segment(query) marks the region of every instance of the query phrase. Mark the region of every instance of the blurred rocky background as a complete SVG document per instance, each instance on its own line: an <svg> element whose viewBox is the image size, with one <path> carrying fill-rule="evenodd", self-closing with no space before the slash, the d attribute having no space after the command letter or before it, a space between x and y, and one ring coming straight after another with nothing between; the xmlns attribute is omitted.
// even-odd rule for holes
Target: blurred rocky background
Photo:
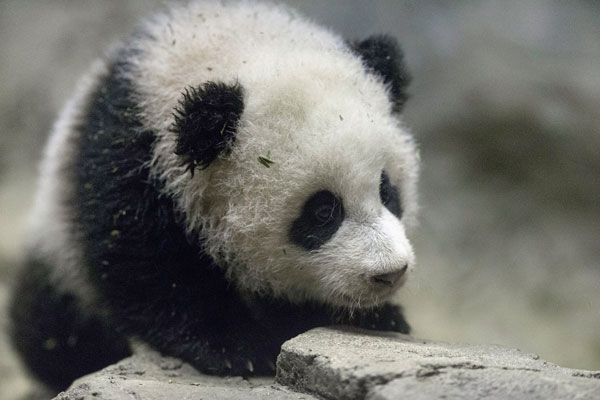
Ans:
<svg viewBox="0 0 600 400"><path fill-rule="evenodd" d="M545 359L566 367L600 370L600 3L594 1L526 0L468 1L400 1L290 0L286 1L314 19L354 39L381 32L392 33L402 43L414 80L404 118L420 142L423 166L421 183L422 211L421 224L413 235L419 263L411 282L401 295L416 336L447 341L502 344L541 354ZM31 207L37 165L52 122L72 91L77 79L92 61L129 32L139 18L163 8L163 0L94 1L40 0L0 0L0 329L6 325L6 294L21 259L27 211ZM31 386L4 337L0 333L0 399L21 398Z"/></svg>

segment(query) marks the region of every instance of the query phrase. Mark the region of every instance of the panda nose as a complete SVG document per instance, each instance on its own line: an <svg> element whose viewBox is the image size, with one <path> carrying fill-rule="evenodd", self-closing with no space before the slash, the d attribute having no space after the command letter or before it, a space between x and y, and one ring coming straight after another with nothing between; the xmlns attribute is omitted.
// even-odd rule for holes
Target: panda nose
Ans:
<svg viewBox="0 0 600 400"><path fill-rule="evenodd" d="M408 269L408 265L406 264L399 269L392 272L381 274L375 275L370 278L371 283L381 287L393 287L402 277Z"/></svg>

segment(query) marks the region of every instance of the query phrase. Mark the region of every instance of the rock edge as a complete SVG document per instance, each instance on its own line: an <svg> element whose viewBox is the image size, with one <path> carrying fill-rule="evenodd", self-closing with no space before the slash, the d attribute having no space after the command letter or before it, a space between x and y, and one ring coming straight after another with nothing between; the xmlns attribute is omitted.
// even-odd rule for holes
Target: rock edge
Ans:
<svg viewBox="0 0 600 400"><path fill-rule="evenodd" d="M311 393L325 399L346 399L387 400L403 398L414 399L506 399L510 398L527 399L600 399L600 372L583 371L563 368L542 360L538 356L495 345L464 345L419 340L410 336L386 332L367 331L346 327L316 328L284 343L277 364L277 382L303 392Z"/></svg>

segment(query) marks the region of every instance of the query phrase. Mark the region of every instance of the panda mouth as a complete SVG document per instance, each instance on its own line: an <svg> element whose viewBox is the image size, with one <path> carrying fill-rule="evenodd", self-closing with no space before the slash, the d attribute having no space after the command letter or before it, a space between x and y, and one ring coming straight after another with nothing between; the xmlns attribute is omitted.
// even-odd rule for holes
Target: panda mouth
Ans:
<svg viewBox="0 0 600 400"><path fill-rule="evenodd" d="M369 291L360 293L355 295L351 295L346 293L341 293L337 296L338 298L339 305L352 309L360 309L369 308L380 305L391 297L396 291L395 289L386 289L388 290Z"/></svg>
<svg viewBox="0 0 600 400"><path fill-rule="evenodd" d="M333 296L333 302L338 305L352 309L360 309L373 307L381 304L391 297L403 286L407 279L406 274L392 284L386 282L382 283L375 283L371 282L360 286L362 286L360 290L350 292L346 290L342 291L341 290Z"/></svg>
<svg viewBox="0 0 600 400"><path fill-rule="evenodd" d="M344 294L339 296L340 303L339 305L350 310L370 308L377 306L384 302L387 296L370 295L368 296L357 296L355 297Z"/></svg>

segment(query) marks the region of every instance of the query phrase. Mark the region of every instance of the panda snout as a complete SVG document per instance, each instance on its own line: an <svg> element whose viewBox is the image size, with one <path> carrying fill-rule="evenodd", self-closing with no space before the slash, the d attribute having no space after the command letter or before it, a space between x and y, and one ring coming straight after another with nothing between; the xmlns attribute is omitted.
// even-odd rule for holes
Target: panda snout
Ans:
<svg viewBox="0 0 600 400"><path fill-rule="evenodd" d="M401 280L405 274L408 268L408 264L405 264L401 267L391 272L380 274L373 275L368 278L370 283L375 286L379 288L391 288L397 285Z"/></svg>

